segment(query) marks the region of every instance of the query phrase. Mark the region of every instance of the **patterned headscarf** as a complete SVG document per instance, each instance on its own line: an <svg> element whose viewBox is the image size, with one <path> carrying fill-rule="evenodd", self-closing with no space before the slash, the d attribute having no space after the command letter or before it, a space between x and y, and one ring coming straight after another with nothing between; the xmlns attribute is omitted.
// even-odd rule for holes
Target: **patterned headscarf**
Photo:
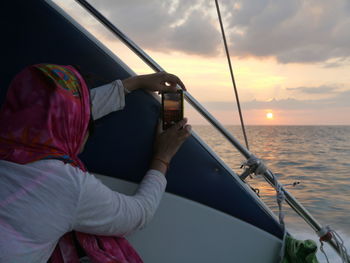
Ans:
<svg viewBox="0 0 350 263"><path fill-rule="evenodd" d="M84 165L77 157L85 138L91 116L89 91L85 81L80 74L74 67L49 64L38 64L26 68L16 76L10 85L5 102L0 111L0 159L22 164L44 159L58 159L87 171ZM142 263L142 260L125 238L98 236L76 232L69 232L60 239L49 261L51 263L78 263L79 260L74 240L75 238L91 260L97 263Z"/></svg>
<svg viewBox="0 0 350 263"><path fill-rule="evenodd" d="M22 164L28 163L43 159L59 159L68 162L85 170L84 166L77 156L86 135L90 116L90 107L89 90L84 80L76 69L71 66L62 66L50 64L41 64L32 66L26 68L16 76L10 85L5 102L0 112L0 159Z"/></svg>

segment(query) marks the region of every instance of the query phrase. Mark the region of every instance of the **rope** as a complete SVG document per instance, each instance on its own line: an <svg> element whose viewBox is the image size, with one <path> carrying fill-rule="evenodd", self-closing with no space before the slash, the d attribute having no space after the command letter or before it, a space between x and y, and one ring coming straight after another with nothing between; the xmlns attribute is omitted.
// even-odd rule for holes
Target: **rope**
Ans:
<svg viewBox="0 0 350 263"><path fill-rule="evenodd" d="M278 181L275 175L270 171L268 169L265 165L262 160L258 159L255 155L251 155L249 159L242 164L243 167L250 167L248 168L252 170L250 171L256 175L261 175L270 172L271 175L273 180L273 185L276 191L276 201L278 205L279 210L278 214L279 222L283 229L284 232L285 228L284 218L285 214L282 205L286 198L281 184Z"/></svg>
<svg viewBox="0 0 350 263"><path fill-rule="evenodd" d="M327 261L327 263L329 263L329 260L325 251L324 250L324 242L331 241L329 240L333 239L337 246L339 250L339 254L343 263L347 263L350 262L350 260L348 256L348 253L343 240L339 234L329 226L325 226L317 232L317 233L320 238L320 244L321 242L320 250L324 255Z"/></svg>
<svg viewBox="0 0 350 263"><path fill-rule="evenodd" d="M286 233L286 230L284 220L284 216L285 216L282 205L286 198L282 185L278 181L276 177L265 165L262 161L255 156L251 154L250 158L245 161L241 166L246 168L249 172L258 175L268 173L272 176L273 185L276 191L276 200L278 205L279 211L278 216L280 225L281 225L284 232ZM324 243L333 239L337 247L338 253L343 263L350 263L350 259L346 248L343 240L339 234L334 230L329 227L331 226L326 226L317 231L317 234L320 238L320 250L324 255L328 263L330 262L324 249ZM292 184L288 184L295 186L301 182L295 182Z"/></svg>
<svg viewBox="0 0 350 263"><path fill-rule="evenodd" d="M320 240L321 245L320 246L320 250L325 257L325 258L327 262L328 263L330 263L327 255L325 251L324 250L324 243L321 241Z"/></svg>
<svg viewBox="0 0 350 263"><path fill-rule="evenodd" d="M247 149L249 150L248 139L246 134L244 122L239 99L238 92L236 85L235 79L233 71L230 57L226 39L225 33L221 16L220 8L219 5L218 0L215 0L216 8L220 24L224 45L230 71L231 78L235 94L238 110L240 118L241 125L244 138Z"/></svg>
<svg viewBox="0 0 350 263"><path fill-rule="evenodd" d="M272 177L273 175L274 184L276 191L276 199L279 209L279 221L284 231L285 229L285 225L284 220L285 214L282 207L283 203L285 200L285 195L281 185L277 180L277 179L273 173L271 171Z"/></svg>
<svg viewBox="0 0 350 263"><path fill-rule="evenodd" d="M276 191L276 200L278 205L279 211L278 216L280 225L281 225L284 232L286 233L286 230L284 220L284 216L285 216L282 205L286 198L285 193L282 186L278 181L276 176L268 169L262 161L252 154L241 166L246 168L250 173L254 173L256 175L261 175L267 173L271 175L272 179L272 183ZM333 239L334 243L336 244L338 253L343 263L350 263L350 259L348 255L347 250L344 244L344 241L336 231L330 228L330 226L326 226L317 231L317 234L320 238L320 250L324 255L328 263L329 261L324 249L324 243ZM295 182L292 184L287 184L295 186L301 182Z"/></svg>
<svg viewBox="0 0 350 263"><path fill-rule="evenodd" d="M301 182L297 181L292 183L282 185L285 187L286 186L293 186L294 187L300 184L300 183Z"/></svg>
<svg viewBox="0 0 350 263"><path fill-rule="evenodd" d="M283 210L283 202L286 200L285 195L282 186L278 181L275 175L270 171L268 169L265 165L262 160L258 159L255 155L251 155L249 159L245 160L247 161L242 164L242 167L246 167L250 172L255 174L256 175L261 175L270 172L271 175L273 180L273 187L275 188L276 192L276 201L278 205L278 210L279 208L278 214L279 222L281 226L283 233L284 231L282 246L280 252L280 262L282 262L284 258L286 241L287 233L284 220L285 214Z"/></svg>

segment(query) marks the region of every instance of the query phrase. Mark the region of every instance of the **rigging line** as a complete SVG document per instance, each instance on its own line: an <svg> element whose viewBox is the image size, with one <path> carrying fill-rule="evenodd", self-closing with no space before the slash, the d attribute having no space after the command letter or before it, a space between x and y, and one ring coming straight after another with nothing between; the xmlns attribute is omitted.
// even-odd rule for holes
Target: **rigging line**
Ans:
<svg viewBox="0 0 350 263"><path fill-rule="evenodd" d="M248 140L247 137L242 113L239 99L238 92L232 67L231 61L228 48L224 29L219 5L218 0L215 0L216 8L220 24L224 45L230 71L231 78L235 94L238 110L240 118L241 125L244 138L247 149L249 150Z"/></svg>

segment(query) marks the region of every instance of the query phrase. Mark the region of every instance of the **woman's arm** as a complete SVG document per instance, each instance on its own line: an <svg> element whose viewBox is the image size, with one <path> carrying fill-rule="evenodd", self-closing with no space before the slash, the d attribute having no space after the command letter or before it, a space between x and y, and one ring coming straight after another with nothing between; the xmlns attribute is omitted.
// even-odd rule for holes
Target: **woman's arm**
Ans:
<svg viewBox="0 0 350 263"><path fill-rule="evenodd" d="M108 84L95 88L91 89L90 94L92 106L92 114L94 121L110 113L115 111L122 110L125 106L125 93L122 81L116 80Z"/></svg>
<svg viewBox="0 0 350 263"><path fill-rule="evenodd" d="M164 72L153 73L155 74L140 75L131 77L124 80L116 80L108 84L95 88L91 89L92 114L94 121L110 113L118 110L122 110L125 106L125 95L137 89L141 88L145 90L152 91L176 91L176 86L179 85L182 89L186 90L185 86L179 78L175 75Z"/></svg>
<svg viewBox="0 0 350 263"><path fill-rule="evenodd" d="M188 119L184 119L163 132L160 125L154 144L154 151L150 169L142 181L135 195L133 196L127 196L111 190L90 174L82 175L83 180L77 210L76 219L72 229L79 231L93 234L108 235L124 235L139 229L149 222L158 206L166 185L165 175L170 161L182 144L190 134L191 126L186 124ZM182 82L175 76L164 72L148 75L144 75L127 79L123 81L129 91L141 88L153 91L176 91L178 84L184 89ZM125 96L123 83L118 80L113 88L110 84L98 88L91 96L95 110L93 109L94 118L101 117L105 114L109 113L105 107L110 104L114 104L114 109L124 107L126 101L117 99Z"/></svg>
<svg viewBox="0 0 350 263"><path fill-rule="evenodd" d="M122 236L133 232L141 228L151 220L160 202L161 198L166 186L166 180L164 175L158 171L154 170L149 170L141 182L135 195L131 196L125 195L111 190L92 175L87 173L84 177L83 187L80 196L75 223L72 229L82 232L101 235L109 235Z"/></svg>
<svg viewBox="0 0 350 263"><path fill-rule="evenodd" d="M87 233L103 235L125 235L141 228L151 220L158 206L166 185L165 175L167 168L165 163L169 163L182 144L190 134L191 126L186 124L188 119L184 119L171 127L165 131L159 130L154 145L154 151L153 160L150 165L150 169L142 181L135 195L129 196L112 191L98 180L92 175L87 173L82 175L83 181L79 201L77 208L77 215L73 229L79 231Z"/></svg>

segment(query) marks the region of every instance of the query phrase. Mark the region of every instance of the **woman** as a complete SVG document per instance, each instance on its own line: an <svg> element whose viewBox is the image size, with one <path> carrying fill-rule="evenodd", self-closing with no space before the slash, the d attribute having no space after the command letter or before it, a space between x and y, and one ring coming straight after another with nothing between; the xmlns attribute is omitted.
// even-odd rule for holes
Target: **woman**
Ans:
<svg viewBox="0 0 350 263"><path fill-rule="evenodd" d="M152 91L176 91L176 85L185 86L176 76L165 73L159 73L130 78L123 81L118 80L91 91L91 109L89 91L83 78L74 67L48 64L39 64L27 68L17 75L10 85L5 102L0 113L0 262L47 262L55 248L55 257L62 261L65 256L74 257L76 253L72 249L72 239L66 235L54 249L59 240L64 234L74 230L85 233L107 236L123 236L143 227L152 217L158 205L166 185L165 174L169 163L185 139L189 136L191 127L187 125L185 119L167 130L158 134L154 144L154 154L150 167L134 196L127 196L110 190L92 175L88 173L77 155L81 152L88 137L92 118L97 119L113 111L122 109L124 105L124 95L140 88ZM78 234L77 238L82 246L88 249L86 234Z"/></svg>

